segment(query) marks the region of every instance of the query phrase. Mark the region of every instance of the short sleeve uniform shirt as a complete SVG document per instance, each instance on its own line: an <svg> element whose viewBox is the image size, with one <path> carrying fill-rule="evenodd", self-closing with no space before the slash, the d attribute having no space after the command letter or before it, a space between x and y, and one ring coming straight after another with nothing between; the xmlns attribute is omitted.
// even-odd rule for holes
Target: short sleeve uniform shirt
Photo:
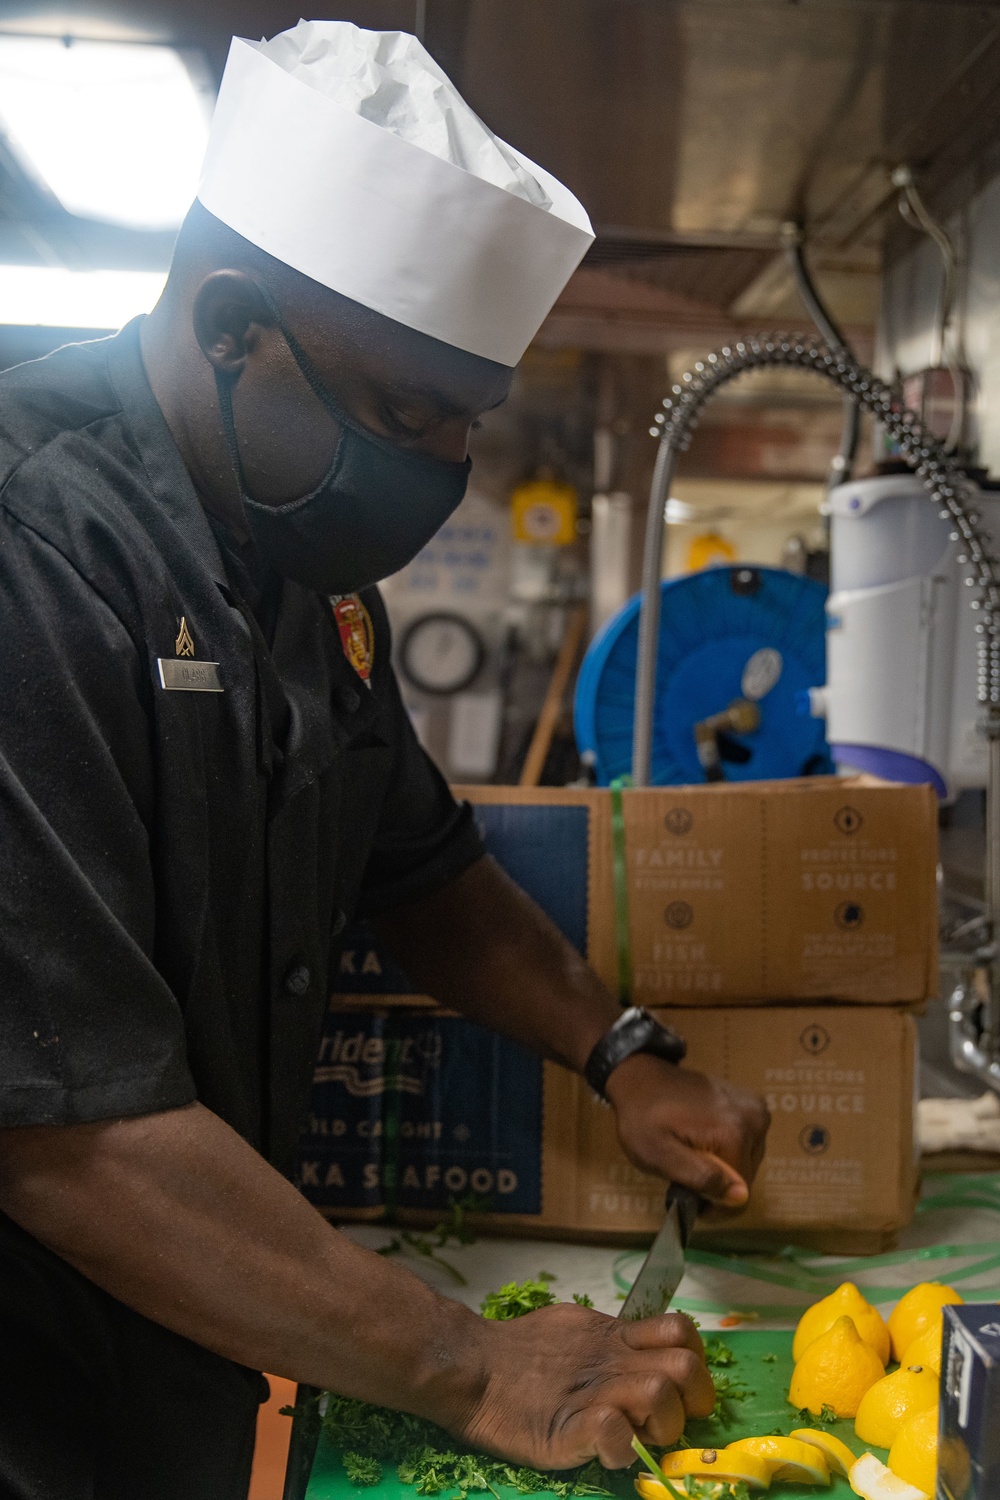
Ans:
<svg viewBox="0 0 1000 1500"><path fill-rule="evenodd" d="M355 910L375 913L441 886L482 853L468 808L458 805L414 738L391 667L387 621L377 590L363 592L372 674L360 677L329 600L285 581L265 636L233 566L226 563L145 377L135 322L114 338L76 346L0 375L0 1125L65 1124L162 1111L200 1099L283 1171L290 1169L318 1045L331 962L338 936ZM191 660L217 663L218 692L164 689L157 660Z"/></svg>

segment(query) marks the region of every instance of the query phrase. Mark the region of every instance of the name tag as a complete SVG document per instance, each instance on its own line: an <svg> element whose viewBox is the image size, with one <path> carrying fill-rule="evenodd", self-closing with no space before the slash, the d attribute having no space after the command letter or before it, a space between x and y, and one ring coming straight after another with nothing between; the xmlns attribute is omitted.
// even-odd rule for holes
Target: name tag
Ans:
<svg viewBox="0 0 1000 1500"><path fill-rule="evenodd" d="M161 686L166 690L177 690L220 693L225 690L219 680L218 663L181 658L157 658Z"/></svg>

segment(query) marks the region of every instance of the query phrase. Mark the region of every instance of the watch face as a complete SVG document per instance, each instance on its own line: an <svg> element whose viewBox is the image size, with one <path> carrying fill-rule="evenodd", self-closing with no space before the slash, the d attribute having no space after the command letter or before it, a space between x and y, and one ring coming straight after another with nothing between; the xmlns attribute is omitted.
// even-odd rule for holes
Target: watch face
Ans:
<svg viewBox="0 0 1000 1500"><path fill-rule="evenodd" d="M426 615L412 622L404 634L400 648L400 664L403 674L412 685L423 692L444 695L456 693L471 685L479 673L485 658L485 646L479 634L469 621L458 615L443 612Z"/></svg>

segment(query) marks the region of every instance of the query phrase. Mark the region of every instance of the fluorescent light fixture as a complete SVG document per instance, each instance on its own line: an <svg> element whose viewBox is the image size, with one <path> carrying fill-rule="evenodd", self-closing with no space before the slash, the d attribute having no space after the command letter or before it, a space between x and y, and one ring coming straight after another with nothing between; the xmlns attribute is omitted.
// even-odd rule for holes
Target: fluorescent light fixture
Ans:
<svg viewBox="0 0 1000 1500"><path fill-rule="evenodd" d="M147 230L177 228L193 199L207 139L209 109L180 53L165 45L0 35L0 124L24 166L42 180L66 210L75 215Z"/></svg>
<svg viewBox="0 0 1000 1500"><path fill-rule="evenodd" d="M61 267L0 264L0 325L37 325L61 328L82 328L96 330L116 330L138 314L148 312L158 299L166 279L166 272L122 270L73 270Z"/></svg>
<svg viewBox="0 0 1000 1500"><path fill-rule="evenodd" d="M695 509L690 505L674 497L670 497L667 501L665 507L665 519L668 524L682 524L692 521L696 515Z"/></svg>

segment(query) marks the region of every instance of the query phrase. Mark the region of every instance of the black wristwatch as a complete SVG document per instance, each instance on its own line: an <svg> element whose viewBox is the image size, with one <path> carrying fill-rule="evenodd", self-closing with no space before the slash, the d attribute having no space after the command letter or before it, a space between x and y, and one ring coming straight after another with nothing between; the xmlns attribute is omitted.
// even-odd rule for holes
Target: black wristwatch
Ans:
<svg viewBox="0 0 1000 1500"><path fill-rule="evenodd" d="M641 1007L627 1008L610 1029L593 1048L584 1068L584 1077L595 1093L604 1100L607 1082L614 1069L627 1058L637 1053L648 1053L675 1064L682 1062L686 1055L686 1042L677 1034L657 1021L647 1010Z"/></svg>

